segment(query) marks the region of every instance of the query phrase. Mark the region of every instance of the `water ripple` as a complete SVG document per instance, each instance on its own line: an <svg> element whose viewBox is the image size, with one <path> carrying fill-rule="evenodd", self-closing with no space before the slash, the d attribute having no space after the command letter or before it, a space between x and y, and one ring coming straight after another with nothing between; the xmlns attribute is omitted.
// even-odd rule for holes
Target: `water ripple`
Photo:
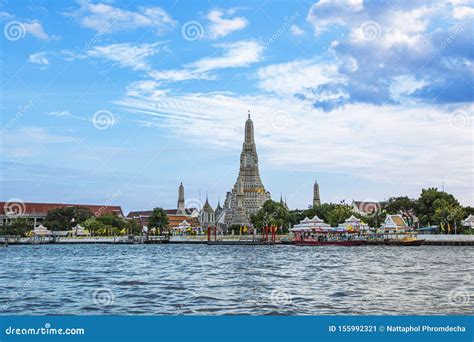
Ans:
<svg viewBox="0 0 474 342"><path fill-rule="evenodd" d="M472 276L474 266L466 256L472 252L472 247L452 246L424 246L412 248L400 248L387 246L347 247L330 246L314 247L274 246L223 246L187 245L80 245L76 246L49 245L45 246L12 246L0 249L0 314L54 315L59 314L154 315L328 315L347 314L352 315L471 314L473 291Z"/></svg>

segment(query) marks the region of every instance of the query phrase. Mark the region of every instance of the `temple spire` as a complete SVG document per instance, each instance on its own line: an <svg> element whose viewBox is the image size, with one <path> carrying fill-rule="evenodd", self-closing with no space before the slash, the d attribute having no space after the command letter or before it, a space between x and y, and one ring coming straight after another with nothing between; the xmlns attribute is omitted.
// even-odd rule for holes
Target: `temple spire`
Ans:
<svg viewBox="0 0 474 342"><path fill-rule="evenodd" d="M180 214L185 214L185 206L184 187L181 181L179 188L178 198L177 207L177 213Z"/></svg>
<svg viewBox="0 0 474 342"><path fill-rule="evenodd" d="M244 142L253 144L254 142L254 129L253 122L251 119L250 115L250 111L249 109L248 115L248 119L246 120L245 127L245 137Z"/></svg>
<svg viewBox="0 0 474 342"><path fill-rule="evenodd" d="M319 184L318 183L316 179L313 188L313 206L317 206L321 205L320 194Z"/></svg>

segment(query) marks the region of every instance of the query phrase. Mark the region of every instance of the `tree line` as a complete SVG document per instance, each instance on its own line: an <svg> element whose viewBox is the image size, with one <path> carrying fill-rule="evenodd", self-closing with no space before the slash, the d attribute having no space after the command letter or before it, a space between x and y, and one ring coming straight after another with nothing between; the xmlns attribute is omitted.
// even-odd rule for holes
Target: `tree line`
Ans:
<svg viewBox="0 0 474 342"><path fill-rule="evenodd" d="M325 203L302 210L298 209L289 210L284 203L268 200L257 213L251 216L251 223L258 228L268 225L274 225L280 227L285 231L307 217L311 218L316 215L327 223L334 227L342 223L352 215L360 219L372 227L379 227L384 221L387 214L400 214L410 226L417 218L419 227L431 225L447 226L448 224L452 227L457 226L459 232L463 231L462 221L470 214L474 214L474 207L462 207L459 202L453 195L435 188L423 189L418 198L414 199L407 196L391 197L367 215L356 212L352 206L346 203Z"/></svg>

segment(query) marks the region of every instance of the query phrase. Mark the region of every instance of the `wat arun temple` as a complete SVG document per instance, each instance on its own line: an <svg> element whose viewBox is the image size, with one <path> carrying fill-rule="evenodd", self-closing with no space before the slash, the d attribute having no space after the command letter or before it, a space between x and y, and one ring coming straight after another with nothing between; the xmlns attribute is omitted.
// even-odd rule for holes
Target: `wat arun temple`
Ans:
<svg viewBox="0 0 474 342"><path fill-rule="evenodd" d="M258 158L254 136L254 126L249 113L245 125L245 135L241 154L240 155L240 165L238 177L231 191L227 192L224 206L216 218L218 225L229 227L233 225L246 226L250 225L250 215L255 213L260 209L267 200L271 199L271 194L265 188L260 177L258 163Z"/></svg>

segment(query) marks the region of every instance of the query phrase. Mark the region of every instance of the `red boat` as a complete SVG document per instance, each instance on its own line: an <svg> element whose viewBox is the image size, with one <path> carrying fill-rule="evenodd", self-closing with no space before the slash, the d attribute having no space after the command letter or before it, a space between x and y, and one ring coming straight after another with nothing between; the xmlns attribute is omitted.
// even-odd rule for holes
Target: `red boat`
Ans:
<svg viewBox="0 0 474 342"><path fill-rule="evenodd" d="M328 245L351 246L358 246L364 244L365 240L361 238L358 234L345 231L335 231L331 229L323 229L319 228L307 229L308 228L300 230L297 229L293 230L295 235L294 244L302 246L317 246Z"/></svg>

